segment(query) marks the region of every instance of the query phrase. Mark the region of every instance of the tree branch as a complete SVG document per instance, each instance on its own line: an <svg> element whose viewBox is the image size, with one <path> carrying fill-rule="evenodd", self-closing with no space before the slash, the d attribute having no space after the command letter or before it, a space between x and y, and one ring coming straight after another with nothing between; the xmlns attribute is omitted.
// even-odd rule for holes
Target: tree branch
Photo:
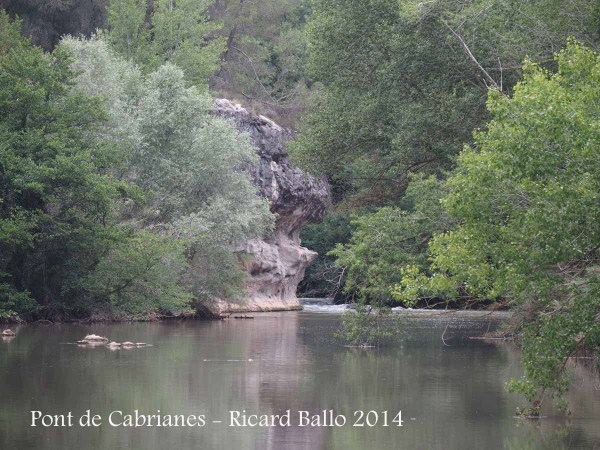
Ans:
<svg viewBox="0 0 600 450"><path fill-rule="evenodd" d="M502 89L494 79L490 75L483 66L479 63L460 34L453 29L445 20L441 19L441 21L451 32L459 41L465 53L471 60L480 70L483 74L485 79L490 83L502 93Z"/></svg>

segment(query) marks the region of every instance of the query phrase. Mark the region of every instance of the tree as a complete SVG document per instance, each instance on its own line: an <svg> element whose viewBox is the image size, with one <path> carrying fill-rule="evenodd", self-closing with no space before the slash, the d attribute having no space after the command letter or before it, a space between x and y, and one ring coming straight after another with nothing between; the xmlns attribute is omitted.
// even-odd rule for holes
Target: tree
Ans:
<svg viewBox="0 0 600 450"><path fill-rule="evenodd" d="M399 201L408 183L408 173L419 171L434 173L450 166L452 157L469 137L471 131L481 120L481 95L468 77L461 77L460 73L468 73L469 64L460 54L448 51L444 41L446 32L434 20L414 21L402 15L397 0L354 1L319 0L314 2L312 15L308 24L309 69L314 80L320 83L312 100L298 139L293 148L293 156L312 170L325 174L332 181L335 195L353 206L378 205Z"/></svg>
<svg viewBox="0 0 600 450"><path fill-rule="evenodd" d="M116 57L103 41L68 38L50 56L19 35L20 22L10 22L6 14L0 12L0 266L1 318L17 315L55 319L87 317L102 313L107 317L175 313L189 309L192 299L203 300L240 293L243 276L234 250L236 243L267 231L273 222L265 200L260 199L243 168L257 157L247 136L239 134L230 122L210 116L211 98L187 85L182 71L169 63L145 76L134 64Z"/></svg>
<svg viewBox="0 0 600 450"><path fill-rule="evenodd" d="M438 173L450 167L464 143L470 142L472 131L483 125L487 118L485 103L488 87L498 87L508 94L521 75L521 60L527 55L539 62L548 61L569 35L581 36L591 43L598 41L595 19L596 3L588 0L572 0L569 7L556 0L517 2L512 0L403 2L392 0L349 1L335 0L315 0L307 28L310 75L320 86L309 105L299 138L293 148L297 161L328 176L338 197L353 206L391 204L400 200L407 186L410 172Z"/></svg>
<svg viewBox="0 0 600 450"><path fill-rule="evenodd" d="M87 273L93 269L104 252L118 243L127 232L116 226L117 204L127 198L130 187L126 183L111 176L111 168L118 165L119 153L99 139L96 133L106 117L98 99L85 97L71 89L74 77L67 54L63 50L48 55L19 36L20 22L9 22L5 13L0 12L0 27L3 31L0 56L0 266L2 278L3 303L0 309L2 315L33 313L39 317L76 316L88 311L95 300L94 293L86 291L84 280Z"/></svg>
<svg viewBox="0 0 600 450"><path fill-rule="evenodd" d="M149 4L146 0L114 0L109 4L108 13L109 40L120 54L150 71L157 69L163 63L169 61L179 66L184 72L188 81L206 89L209 76L219 68L219 57L223 50L223 40L213 36L220 24L209 20L208 11L212 1L182 0L155 0Z"/></svg>
<svg viewBox="0 0 600 450"><path fill-rule="evenodd" d="M598 41L597 2L574 0L567 2L548 0L521 2L509 0L459 1L413 1L375 0L365 1L315 0L307 28L309 71L314 84L297 140L290 146L293 158L314 172L324 174L332 184L333 198L339 212L358 214L375 229L377 222L392 230L390 223L383 220L383 215L399 214L411 175L417 173L444 178L464 144L472 142L472 131L484 126L489 116L484 106L489 87L509 96L523 72L521 61L527 55L547 68L554 68L553 53L565 43L568 36L574 35L592 45ZM404 247L395 233L374 240L387 250L378 256L370 252L367 264L363 253L348 266L362 265L357 282L362 284L368 271L365 266L387 268L393 249ZM348 249L363 247L370 250L372 234L356 230L354 239L339 242ZM394 275L388 278L398 282L402 276L399 271L390 270ZM352 252L333 252L341 260ZM429 232L428 223L423 222L423 236ZM380 285L381 295L391 286ZM376 212L382 207L393 209ZM367 214L376 214L371 221Z"/></svg>
<svg viewBox="0 0 600 450"><path fill-rule="evenodd" d="M523 330L523 350L526 378L511 385L539 404L547 393L562 394L568 385L564 377L566 365L570 356L584 348L600 352L600 277L598 272L600 235L597 219L600 215L600 156L597 106L600 99L600 55L572 41L556 55L557 73L552 73L531 62L526 62L524 80L515 86L512 99L491 91L488 106L493 118L485 131L475 133L475 146L467 146L460 155L456 171L447 182L449 193L444 200L446 211L460 223L455 230L436 236L431 245L433 275L428 277L411 268L396 292L398 298L439 295L450 297L464 295L478 298L507 299L520 314Z"/></svg>
<svg viewBox="0 0 600 450"><path fill-rule="evenodd" d="M110 115L108 126L104 131L108 138L125 150L125 169L119 176L151 194L144 208L131 209L124 217L153 232L185 242L192 269L183 275L194 288L195 299L200 300L229 297L240 293L244 276L234 252L236 244L262 235L272 227L273 221L267 201L258 196L256 188L243 168L256 161L257 155L247 135L239 133L231 122L210 115L212 99L195 87L188 87L182 70L168 63L145 76L130 62L118 57L102 39L82 40L67 37L60 46L75 56L73 67L79 72L78 85L88 96L104 95Z"/></svg>
<svg viewBox="0 0 600 450"><path fill-rule="evenodd" d="M107 23L110 29L110 38L115 50L126 58L140 63L147 64L150 58L153 65L157 56L151 55L150 34L149 26L146 21L147 7L147 0L112 0L107 9Z"/></svg>
<svg viewBox="0 0 600 450"><path fill-rule="evenodd" d="M414 177L407 190L402 207L382 207L373 212L355 216L352 222L354 230L348 244L338 244L329 254L336 257L335 264L346 272L344 291L348 294L354 294L364 301L368 301L374 305L382 306L391 304L390 287L401 281L401 274L398 268L410 264L426 270L428 266L426 250L427 244L434 234L448 230L451 226L451 221L441 206L440 199L445 190L442 182L432 176L427 178Z"/></svg>
<svg viewBox="0 0 600 450"><path fill-rule="evenodd" d="M222 56L223 64L211 79L211 88L261 111L261 113L275 119L279 123L291 126L296 126L310 87L306 65L307 50L306 46L305 23L311 11L307 0L217 0L211 8L211 19L223 23L220 33L226 40L226 46Z"/></svg>

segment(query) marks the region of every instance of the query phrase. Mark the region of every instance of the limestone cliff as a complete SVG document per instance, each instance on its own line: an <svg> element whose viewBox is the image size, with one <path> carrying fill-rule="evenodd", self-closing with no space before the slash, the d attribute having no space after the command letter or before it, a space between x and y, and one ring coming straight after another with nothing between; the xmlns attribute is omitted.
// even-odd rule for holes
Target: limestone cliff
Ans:
<svg viewBox="0 0 600 450"><path fill-rule="evenodd" d="M249 274L246 287L248 294L241 303L222 301L215 304L215 310L220 312L233 311L255 311L301 309L296 294L297 286L304 276L304 271L317 253L300 246L299 230L303 224L321 220L330 201L330 193L326 183L308 175L300 169L290 165L286 151L286 143L291 137L289 130L284 129L266 117L251 113L242 107L224 99L220 99L215 101L214 114L223 117L232 119L240 130L248 132L257 149L260 158L258 163L248 169L259 189L261 195L269 200L272 212L277 215L276 227L271 236L263 240L251 240L239 246L238 250L247 252L251 257L246 260L245 267Z"/></svg>

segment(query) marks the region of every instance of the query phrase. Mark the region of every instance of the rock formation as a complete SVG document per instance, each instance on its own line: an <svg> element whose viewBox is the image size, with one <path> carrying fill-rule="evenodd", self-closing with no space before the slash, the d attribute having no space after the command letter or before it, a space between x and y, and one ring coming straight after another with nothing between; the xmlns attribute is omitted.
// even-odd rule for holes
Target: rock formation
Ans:
<svg viewBox="0 0 600 450"><path fill-rule="evenodd" d="M246 252L252 256L243 262L249 274L246 287L248 293L242 302L219 301L214 306L215 312L285 310L302 308L296 296L296 287L304 276L305 269L316 255L316 253L300 245L299 233L302 225L321 220L330 201L330 193L326 183L308 175L301 170L290 165L286 151L286 143L291 137L291 133L264 116L256 115L242 107L224 99L220 99L215 102L213 113L219 116L232 119L240 130L248 132L257 149L260 158L258 163L248 169L258 187L261 195L269 199L271 211L277 215L275 230L269 238L263 240L253 239L241 245L237 250Z"/></svg>

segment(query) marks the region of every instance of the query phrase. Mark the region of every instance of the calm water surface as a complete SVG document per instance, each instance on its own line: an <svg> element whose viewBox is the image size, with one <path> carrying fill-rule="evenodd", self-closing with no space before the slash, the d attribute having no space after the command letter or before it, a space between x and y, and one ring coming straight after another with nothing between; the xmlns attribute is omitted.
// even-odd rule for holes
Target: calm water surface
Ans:
<svg viewBox="0 0 600 450"><path fill-rule="evenodd" d="M484 319L418 318L406 325L409 337L397 346L380 351L345 348L333 337L341 316L306 312L257 314L253 320L95 325L23 326L11 342L0 342L0 449L28 450L203 449L309 450L334 449L587 449L600 448L600 385L581 367L573 368L574 388L569 397L574 410L569 420L554 412L536 424L512 418L520 399L503 391L505 380L523 374L518 352L510 345L467 339L488 329L490 322ZM404 427L343 428L228 428L228 410L243 410L265 414L304 410L315 412L332 409L351 418L354 410L390 411L390 418L401 409ZM202 428L112 428L106 423L98 428L30 428L30 410L40 410L53 415L72 411L77 418L88 409L106 418L111 411L174 414L206 414L208 423ZM92 332L117 341L149 342L154 347L112 351L106 348L81 348L71 343ZM223 424L212 424L211 420L223 420Z"/></svg>

